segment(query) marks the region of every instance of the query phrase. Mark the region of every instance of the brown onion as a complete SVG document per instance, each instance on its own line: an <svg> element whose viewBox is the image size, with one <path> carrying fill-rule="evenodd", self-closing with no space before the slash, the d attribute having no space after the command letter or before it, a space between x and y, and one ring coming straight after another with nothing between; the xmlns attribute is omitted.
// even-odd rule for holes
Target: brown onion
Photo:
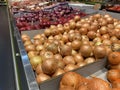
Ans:
<svg viewBox="0 0 120 90"><path fill-rule="evenodd" d="M24 44L25 48L28 44L29 45L33 43L29 40L27 41L25 41Z"/></svg>
<svg viewBox="0 0 120 90"><path fill-rule="evenodd" d="M109 34L103 34L101 38L102 38L102 40L106 39L110 39L110 38Z"/></svg>
<svg viewBox="0 0 120 90"><path fill-rule="evenodd" d="M95 31L89 31L87 34L87 35L89 39L93 39L97 36L96 35Z"/></svg>
<svg viewBox="0 0 120 90"><path fill-rule="evenodd" d="M82 27L87 29L88 30L90 26L90 24L88 23L84 23L82 26Z"/></svg>
<svg viewBox="0 0 120 90"><path fill-rule="evenodd" d="M70 31L70 28L69 23L65 23L64 25L64 29L66 32Z"/></svg>
<svg viewBox="0 0 120 90"><path fill-rule="evenodd" d="M51 75L56 71L57 67L57 61L55 59L51 58L51 59L44 60L42 64L42 69L45 74L50 75Z"/></svg>
<svg viewBox="0 0 120 90"><path fill-rule="evenodd" d="M95 58L93 57L89 57L87 58L83 61L87 64L89 64L95 62Z"/></svg>
<svg viewBox="0 0 120 90"><path fill-rule="evenodd" d="M112 36L110 39L112 43L116 43L118 40L116 36Z"/></svg>
<svg viewBox="0 0 120 90"><path fill-rule="evenodd" d="M75 22L80 20L80 16L76 15L74 18Z"/></svg>
<svg viewBox="0 0 120 90"><path fill-rule="evenodd" d="M57 61L56 59L57 63L57 67L63 69L64 69L65 65L65 62L63 60L59 60Z"/></svg>
<svg viewBox="0 0 120 90"><path fill-rule="evenodd" d="M69 41L69 37L68 34L64 34L62 37L62 41L65 43L67 43Z"/></svg>
<svg viewBox="0 0 120 90"><path fill-rule="evenodd" d="M55 54L54 57L54 59L58 60L62 60L63 59L61 55L59 54Z"/></svg>
<svg viewBox="0 0 120 90"><path fill-rule="evenodd" d="M62 74L66 72L65 71L59 68L58 68L54 74L52 76L54 77Z"/></svg>
<svg viewBox="0 0 120 90"><path fill-rule="evenodd" d="M60 53L62 56L71 55L72 51L72 47L67 45L62 45L58 48L60 49Z"/></svg>
<svg viewBox="0 0 120 90"><path fill-rule="evenodd" d="M83 62L84 60L83 56L79 53L78 53L74 55L74 59L76 63Z"/></svg>
<svg viewBox="0 0 120 90"><path fill-rule="evenodd" d="M26 37L22 38L22 40L23 42L28 41L30 41L30 37Z"/></svg>
<svg viewBox="0 0 120 90"><path fill-rule="evenodd" d="M73 41L73 37L75 36L75 33L70 33L69 36L69 41Z"/></svg>
<svg viewBox="0 0 120 90"><path fill-rule="evenodd" d="M107 32L107 27L106 26L102 26L99 30L100 34L106 34Z"/></svg>
<svg viewBox="0 0 120 90"><path fill-rule="evenodd" d="M30 61L31 64L34 70L35 70L38 65L42 63L42 60L40 56L35 56L31 58Z"/></svg>
<svg viewBox="0 0 120 90"><path fill-rule="evenodd" d="M50 51L55 54L58 52L58 45L54 43L50 43L46 48L49 52Z"/></svg>
<svg viewBox="0 0 120 90"><path fill-rule="evenodd" d="M76 90L72 87L69 86L65 86L59 89L60 90Z"/></svg>
<svg viewBox="0 0 120 90"><path fill-rule="evenodd" d="M86 65L86 63L84 62L81 62L77 63L78 68L79 67L82 67Z"/></svg>
<svg viewBox="0 0 120 90"><path fill-rule="evenodd" d="M35 70L35 72L39 75L41 73L43 73L41 65L41 63L39 64L38 65Z"/></svg>
<svg viewBox="0 0 120 90"><path fill-rule="evenodd" d="M47 37L51 35L51 30L47 28L48 29L45 29L44 33Z"/></svg>
<svg viewBox="0 0 120 90"><path fill-rule="evenodd" d="M120 63L115 65L110 65L110 69L116 69L120 70Z"/></svg>
<svg viewBox="0 0 120 90"><path fill-rule="evenodd" d="M120 29L120 23L118 24L117 24L115 28L118 29Z"/></svg>
<svg viewBox="0 0 120 90"><path fill-rule="evenodd" d="M50 79L50 76L49 76L45 74L41 73L42 74L37 75L36 80L38 84L39 84L44 81Z"/></svg>
<svg viewBox="0 0 120 90"><path fill-rule="evenodd" d="M109 54L108 59L109 63L113 65L115 65L119 63L120 63L120 52L116 52L118 51L114 52L113 52Z"/></svg>
<svg viewBox="0 0 120 90"><path fill-rule="evenodd" d="M88 57L92 55L92 47L88 44L84 44L80 47L80 51L79 51L83 57Z"/></svg>
<svg viewBox="0 0 120 90"><path fill-rule="evenodd" d="M72 21L68 24L70 25L70 29L74 29L76 25L77 24L73 21Z"/></svg>
<svg viewBox="0 0 120 90"><path fill-rule="evenodd" d="M112 69L108 71L107 74L107 79L111 82L116 81L114 80L120 79L120 71L116 69Z"/></svg>
<svg viewBox="0 0 120 90"><path fill-rule="evenodd" d="M79 21L77 22L76 23L76 28L78 28L79 29L82 25L80 21Z"/></svg>
<svg viewBox="0 0 120 90"><path fill-rule="evenodd" d="M72 49L77 50L79 49L81 45L81 41L77 40L74 40L74 42L73 40L71 44L72 48Z"/></svg>
<svg viewBox="0 0 120 90"><path fill-rule="evenodd" d="M32 44L28 45L25 47L25 49L27 52L31 51L35 51L36 50L34 45Z"/></svg>
<svg viewBox="0 0 120 90"><path fill-rule="evenodd" d="M112 44L112 42L108 39L104 39L106 40L103 40L102 44L106 46L111 46Z"/></svg>
<svg viewBox="0 0 120 90"><path fill-rule="evenodd" d="M44 46L42 45L37 45L36 48L37 51L40 51L44 49Z"/></svg>
<svg viewBox="0 0 120 90"><path fill-rule="evenodd" d="M65 56L63 59L63 60L66 65L69 64L75 64L75 61L73 56Z"/></svg>
<svg viewBox="0 0 120 90"><path fill-rule="evenodd" d="M78 66L73 64L67 64L64 69L65 72L67 72L75 69L79 67Z"/></svg>
<svg viewBox="0 0 120 90"><path fill-rule="evenodd" d="M28 57L31 58L38 55L39 54L35 51L29 51L28 53Z"/></svg>
<svg viewBox="0 0 120 90"><path fill-rule="evenodd" d="M92 25L89 27L89 31L95 31L95 33L98 29L98 27L94 25Z"/></svg>
<svg viewBox="0 0 120 90"><path fill-rule="evenodd" d="M112 87L115 88L119 88L120 90L120 78L112 82Z"/></svg>
<svg viewBox="0 0 120 90"><path fill-rule="evenodd" d="M42 60L50 59L54 57L53 53L49 51L48 51L44 52L45 53L41 56L42 58Z"/></svg>
<svg viewBox="0 0 120 90"><path fill-rule="evenodd" d="M85 35L86 35L88 30L87 29L82 27L82 28L79 29L80 34Z"/></svg>
<svg viewBox="0 0 120 90"><path fill-rule="evenodd" d="M95 46L94 50L93 51L95 58L100 59L106 57L106 48L103 46L102 46L98 45L100 46Z"/></svg>

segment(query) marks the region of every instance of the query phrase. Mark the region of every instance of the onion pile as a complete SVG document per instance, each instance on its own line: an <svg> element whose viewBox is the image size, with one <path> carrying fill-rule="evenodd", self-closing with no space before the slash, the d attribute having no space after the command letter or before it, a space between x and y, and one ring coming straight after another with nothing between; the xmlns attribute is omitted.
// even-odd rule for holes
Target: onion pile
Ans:
<svg viewBox="0 0 120 90"><path fill-rule="evenodd" d="M104 15L96 14L87 18L81 19L77 17L76 17L63 25L61 24L56 25L58 26L52 25L51 24L50 28L46 28L44 33L42 34L38 34L33 37L31 41L29 36L25 34L21 35L25 48L31 61L31 58L34 57L38 56L41 57L41 62L38 60L34 60L31 64L33 68L35 71L36 73L36 68L40 63L41 65L43 70L41 71L41 69L39 68L37 70L38 73L40 69L41 74L42 73L50 76L51 77L61 74L70 70L74 70L75 69L86 65L94 62L97 60L104 58L110 54L111 52L116 51L120 49L120 42L119 38L120 38L119 34L120 30L119 26L120 22L119 20L115 19L109 15ZM55 66L54 71L52 67L53 64ZM48 63L47 64L43 62L48 62L46 61L50 62L50 64ZM39 72L38 74L38 75L40 74ZM120 60L116 61L117 62ZM57 65L56 63L57 61Z"/></svg>

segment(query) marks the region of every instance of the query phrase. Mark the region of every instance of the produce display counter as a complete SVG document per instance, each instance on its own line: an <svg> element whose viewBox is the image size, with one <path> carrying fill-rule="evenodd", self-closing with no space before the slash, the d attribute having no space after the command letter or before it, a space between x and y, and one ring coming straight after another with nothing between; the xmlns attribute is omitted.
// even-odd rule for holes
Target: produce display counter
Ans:
<svg viewBox="0 0 120 90"><path fill-rule="evenodd" d="M0 73L1 71L0 76L0 90L19 90L18 81L16 69L15 60L13 46L12 38L11 34L12 35L9 22L9 19L8 15L7 6L0 6Z"/></svg>
<svg viewBox="0 0 120 90"><path fill-rule="evenodd" d="M30 64L29 59L27 55L27 52L25 51L23 43L21 39L21 36L18 29L15 25L14 23L15 37L16 35L17 42L19 49L22 60L23 67L25 72L25 77L26 77L29 89L34 90L49 90L47 89L52 90L58 90L59 86L60 78L61 80L62 75L59 76L51 79L52 80L48 80L40 84L38 88L38 85L35 79L35 73L34 73ZM107 69L106 68L106 58L101 60L100 60L92 64L90 64L82 68L81 68L74 70L73 71L77 72L82 75L86 77L91 76L91 75L99 77L104 79L105 81L106 79L105 77ZM90 14L98 13L103 14L109 13L107 14L109 14L115 18L120 19L120 15L118 14L109 12L96 10L90 9L86 9L85 12L95 12ZM43 30L38 31L34 30L35 31L24 31L20 33L30 34L28 35L33 37L36 32L43 33Z"/></svg>

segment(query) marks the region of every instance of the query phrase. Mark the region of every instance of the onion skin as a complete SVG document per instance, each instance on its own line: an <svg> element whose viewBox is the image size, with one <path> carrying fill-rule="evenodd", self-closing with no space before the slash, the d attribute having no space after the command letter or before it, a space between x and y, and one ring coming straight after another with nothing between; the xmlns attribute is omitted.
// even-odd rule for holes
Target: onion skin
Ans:
<svg viewBox="0 0 120 90"><path fill-rule="evenodd" d="M41 45L41 41L39 39L36 39L36 41L35 39L33 43L35 46L40 45Z"/></svg>
<svg viewBox="0 0 120 90"><path fill-rule="evenodd" d="M120 90L120 79L118 79L112 82L112 87L115 88L119 88Z"/></svg>
<svg viewBox="0 0 120 90"><path fill-rule="evenodd" d="M84 61L87 65L88 64L92 63L96 61L95 58L91 57L86 58Z"/></svg>
<svg viewBox="0 0 120 90"><path fill-rule="evenodd" d="M108 31L106 26L102 26L99 31L101 33L99 34L103 34L102 35L107 33L107 31Z"/></svg>
<svg viewBox="0 0 120 90"><path fill-rule="evenodd" d="M65 71L59 68L58 68L54 74L52 76L54 77L62 74L66 72Z"/></svg>
<svg viewBox="0 0 120 90"><path fill-rule="evenodd" d="M29 40L27 41L25 41L24 44L25 48L28 44L29 45L33 43Z"/></svg>
<svg viewBox="0 0 120 90"><path fill-rule="evenodd" d="M114 80L120 79L120 71L117 69L112 69L108 71L107 74L107 79L111 82L116 81Z"/></svg>
<svg viewBox="0 0 120 90"><path fill-rule="evenodd" d="M112 88L112 90L120 90L120 88Z"/></svg>
<svg viewBox="0 0 120 90"><path fill-rule="evenodd" d="M31 64L34 70L35 70L38 65L42 63L42 60L40 56L35 56L31 58L30 61Z"/></svg>
<svg viewBox="0 0 120 90"><path fill-rule="evenodd" d="M50 51L54 54L56 54L58 51L58 45L54 43L49 44L46 48L49 52Z"/></svg>
<svg viewBox="0 0 120 90"><path fill-rule="evenodd" d="M71 64L67 64L64 69L65 72L67 72L75 69L78 68L77 65Z"/></svg>
<svg viewBox="0 0 120 90"><path fill-rule="evenodd" d="M110 69L116 69L120 70L120 63L116 65L110 65Z"/></svg>
<svg viewBox="0 0 120 90"><path fill-rule="evenodd" d="M96 37L96 33L93 31L89 31L87 34L88 38L92 40Z"/></svg>
<svg viewBox="0 0 120 90"><path fill-rule="evenodd" d="M86 65L86 63L84 62L81 62L77 63L78 68L79 67L82 67Z"/></svg>
<svg viewBox="0 0 120 90"><path fill-rule="evenodd" d="M66 86L59 89L60 90L76 90L74 88L69 86Z"/></svg>
<svg viewBox="0 0 120 90"><path fill-rule="evenodd" d="M50 79L51 77L45 74L41 73L42 74L37 75L36 80L38 84L39 84L44 81Z"/></svg>
<svg viewBox="0 0 120 90"><path fill-rule="evenodd" d="M109 54L108 58L108 62L113 65L115 65L119 63L120 63L120 52L113 52Z"/></svg>
<svg viewBox="0 0 120 90"><path fill-rule="evenodd" d="M42 38L41 37L41 35L39 34L35 35L33 38L34 40Z"/></svg>
<svg viewBox="0 0 120 90"><path fill-rule="evenodd" d="M25 47L25 49L27 52L31 51L35 51L36 50L34 45L32 44L28 45Z"/></svg>
<svg viewBox="0 0 120 90"><path fill-rule="evenodd" d="M111 48L112 48L113 51L116 52L114 51L119 51L120 50L120 46L119 41L117 43L113 43Z"/></svg>
<svg viewBox="0 0 120 90"><path fill-rule="evenodd" d="M79 53L78 53L74 55L74 59L76 63L83 62L84 60L83 56Z"/></svg>
<svg viewBox="0 0 120 90"><path fill-rule="evenodd" d="M21 37L22 41L24 42L30 40L30 37L26 34L22 34Z"/></svg>
<svg viewBox="0 0 120 90"><path fill-rule="evenodd" d="M37 45L36 48L37 51L40 51L44 49L44 46L42 45Z"/></svg>
<svg viewBox="0 0 120 90"><path fill-rule="evenodd" d="M59 54L55 54L54 57L54 59L58 60L62 60L63 59L61 55Z"/></svg>
<svg viewBox="0 0 120 90"><path fill-rule="evenodd" d="M42 58L42 60L50 59L54 57L53 53L51 51L47 51L41 56Z"/></svg>
<svg viewBox="0 0 120 90"><path fill-rule="evenodd" d="M89 90L87 86L85 85L80 85L78 89L76 90Z"/></svg>
<svg viewBox="0 0 120 90"><path fill-rule="evenodd" d="M63 69L64 69L65 65L64 61L62 60L58 60L57 63L57 67Z"/></svg>
<svg viewBox="0 0 120 90"><path fill-rule="evenodd" d="M101 79L97 78L93 77L95 78L90 79L88 86L89 90L111 90L110 84L107 82Z"/></svg>
<svg viewBox="0 0 120 90"><path fill-rule="evenodd" d="M28 56L31 60L31 58L38 55L36 51L30 51L28 52Z"/></svg>
<svg viewBox="0 0 120 90"><path fill-rule="evenodd" d="M47 37L50 36L51 32L51 30L49 29L45 29L44 33Z"/></svg>
<svg viewBox="0 0 120 90"><path fill-rule="evenodd" d="M80 34L85 35L87 34L88 30L85 28L80 28L79 30Z"/></svg>
<svg viewBox="0 0 120 90"><path fill-rule="evenodd" d="M80 16L76 15L74 18L75 22L80 20Z"/></svg>
<svg viewBox="0 0 120 90"><path fill-rule="evenodd" d="M41 73L43 73L41 65L41 63L36 67L35 72L39 75Z"/></svg>

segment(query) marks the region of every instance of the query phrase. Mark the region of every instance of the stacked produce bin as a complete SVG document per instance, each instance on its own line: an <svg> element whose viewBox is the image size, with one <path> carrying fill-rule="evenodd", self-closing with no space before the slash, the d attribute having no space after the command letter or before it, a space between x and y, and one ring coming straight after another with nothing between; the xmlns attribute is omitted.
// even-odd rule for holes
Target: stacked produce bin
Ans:
<svg viewBox="0 0 120 90"><path fill-rule="evenodd" d="M82 66L77 66L78 63L77 60L72 62L76 65L73 69L69 69L69 71L75 72L85 77L93 76L98 77L107 81L108 82L106 75L108 68L108 66L107 57L109 53L102 45L106 45L110 46L110 52L115 51L117 50L113 50L112 45L116 45L117 44L112 42L112 43L108 40L112 37L111 33L113 32L109 30L109 33L105 28L109 27L113 29L111 24L118 22L116 26L116 27L113 28L119 29L119 21L120 17L119 13L116 13L98 10L94 10L92 6L90 5L91 9L83 6L74 6L74 4L70 4L67 2L61 2L63 3L54 4L53 6L36 11L25 11L27 10L22 11L18 11L14 13L12 11L11 13L13 17L13 25L16 38L24 70L29 90L59 90L60 85L60 81L65 72L65 66L67 66L67 63L71 63L72 61L69 62L69 60L64 61L64 68L62 68L64 72L59 75L54 77L54 72L52 74L46 72L46 68L41 64L44 63L48 63L44 61L50 60L52 61L50 57L45 60L41 59L46 59L41 56L45 54L37 54L36 55L39 60L38 61L41 66L42 69L45 68L42 72L46 75L47 79L47 80L43 81L39 81L38 76L39 75L36 71L36 69L38 65L37 60L36 62L32 62L33 58L30 57L29 53L30 49L33 53L34 52L36 48L26 48L28 43L34 43L36 39L40 39L40 37L46 37L41 42L37 42L35 47L39 44L41 43L45 44L46 41L50 39L54 39L48 46L46 46L47 51L43 53L54 55L57 54L61 54L63 60L67 56L72 56L71 59L76 54L81 53L84 62L86 61L87 64ZM79 40L81 40L86 41L87 40L93 43L89 44L91 45L86 44L85 44L87 48L88 47L94 44L96 45L91 49L94 51L89 51L93 54L90 53L89 55L88 50L86 53L82 52L82 48L81 50L79 45L77 49L76 46L68 49L68 52L61 52L63 47L61 49L61 46L65 46L66 45L61 42L58 41L54 44L58 43L61 45L57 47L57 51L55 52L51 50L51 47L48 51L48 47L52 44L55 39L54 37L59 29L58 28L65 25L68 22L71 26L68 31L66 30L62 31L61 29L60 33L63 32L59 35L65 35L69 33L69 34L74 32L76 36L74 40L66 39L66 35L63 42L67 43L69 40L68 46L72 44L72 42L76 40L80 41L80 45L81 45L82 41ZM98 22L98 18L100 23L98 27L92 27L87 23L91 23L91 25L93 25L91 22L93 18L94 17L95 18L95 22ZM83 23L84 22L80 27L76 25L74 27L73 23L75 22L75 24L80 21L81 19ZM102 52L98 52L93 49L98 46ZM108 20L107 24L104 22L103 18L105 18ZM102 38L103 41L96 42L97 39L101 39ZM29 42L25 45L25 41L26 41L29 40L31 41ZM86 27L83 31L79 28ZM117 39L119 42L119 35L117 35ZM54 31L49 31L52 27ZM96 36L100 36L102 37L100 38L96 38ZM94 52L99 53L95 55L92 55L96 53L93 53ZM41 48L37 48L43 50L42 45ZM49 13L47 17L46 12ZM95 33L93 29L97 31ZM93 41L97 43L94 43L91 41L95 40ZM55 61L57 65L58 61ZM84 23L87 22L86 26ZM51 63L52 63L54 67L54 63L50 62ZM84 32L86 31L84 30L90 30L88 31ZM88 61L86 59L90 58ZM77 21L72 21L72 20L76 20ZM110 24L107 26L104 25ZM84 42L84 43L88 43L89 42ZM54 71L54 69L55 68L51 69ZM50 14L51 12L51 16L49 16ZM55 15L52 13L56 13ZM96 23L95 26L97 26ZM118 42L117 45L119 45ZM116 49L119 50L119 48ZM71 54L68 53L71 52ZM58 12L56 11L59 10ZM113 18L110 17L112 16ZM32 18L27 18L30 17ZM115 18L117 19L112 19ZM90 20L91 17L91 21Z"/></svg>

